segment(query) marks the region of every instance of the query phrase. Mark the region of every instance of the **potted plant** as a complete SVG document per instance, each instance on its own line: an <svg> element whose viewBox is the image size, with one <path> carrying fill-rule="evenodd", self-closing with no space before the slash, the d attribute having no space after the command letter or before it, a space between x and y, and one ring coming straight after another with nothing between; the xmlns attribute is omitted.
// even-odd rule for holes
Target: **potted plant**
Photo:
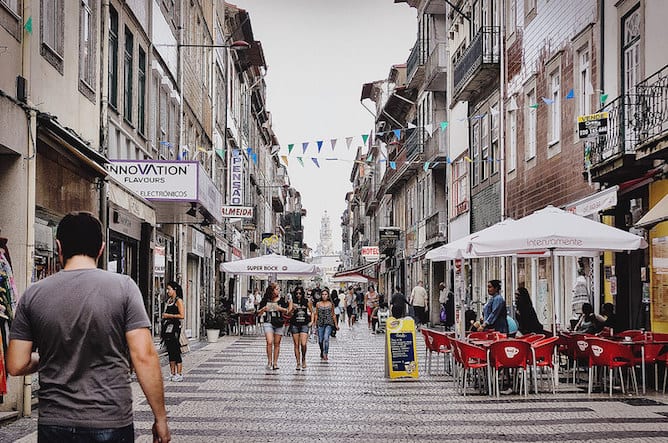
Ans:
<svg viewBox="0 0 668 443"><path fill-rule="evenodd" d="M205 327L207 335L207 341L211 343L217 342L220 334L220 330L222 321L222 316L217 312L211 312L211 311L206 314L205 319Z"/></svg>

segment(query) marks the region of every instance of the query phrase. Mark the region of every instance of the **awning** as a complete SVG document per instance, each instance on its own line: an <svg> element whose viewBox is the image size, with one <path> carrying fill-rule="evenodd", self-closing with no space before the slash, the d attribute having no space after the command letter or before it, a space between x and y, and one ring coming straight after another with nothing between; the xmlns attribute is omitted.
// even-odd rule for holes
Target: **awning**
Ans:
<svg viewBox="0 0 668 443"><path fill-rule="evenodd" d="M355 273L353 274L349 274L345 276L339 277L332 277L331 280L332 282L341 283L361 283L376 282L377 278L372 277L361 274Z"/></svg>
<svg viewBox="0 0 668 443"><path fill-rule="evenodd" d="M108 197L110 201L114 203L140 219L154 226L156 222L156 217L155 210L149 202L123 187L117 182L113 178L109 177Z"/></svg>
<svg viewBox="0 0 668 443"><path fill-rule="evenodd" d="M386 259L384 257L383 259L354 268L338 272L333 275L332 278L346 277L349 276L362 275L368 277L363 271L369 269L378 265ZM375 276L370 278L375 279Z"/></svg>
<svg viewBox="0 0 668 443"><path fill-rule="evenodd" d="M620 186L613 186L613 187L606 189L565 206L564 210L582 216L589 216L617 205L617 192Z"/></svg>
<svg viewBox="0 0 668 443"><path fill-rule="evenodd" d="M635 226L642 227L653 225L668 220L668 195L666 195L653 207L637 222Z"/></svg>

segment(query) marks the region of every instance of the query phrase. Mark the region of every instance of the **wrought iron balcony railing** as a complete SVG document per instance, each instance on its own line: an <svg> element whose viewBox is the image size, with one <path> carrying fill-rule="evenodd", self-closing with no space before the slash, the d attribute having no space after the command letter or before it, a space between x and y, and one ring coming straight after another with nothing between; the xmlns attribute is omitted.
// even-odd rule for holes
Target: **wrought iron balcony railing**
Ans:
<svg viewBox="0 0 668 443"><path fill-rule="evenodd" d="M490 27L482 27L473 39L464 53L454 64L453 84L454 84L455 93L459 93L477 73L482 68L486 65L498 65L500 60L500 27L496 26Z"/></svg>
<svg viewBox="0 0 668 443"><path fill-rule="evenodd" d="M639 138L638 143L641 145L657 136L664 134L668 131L668 64L661 69L646 79L638 83L636 87L636 93L638 97L639 114L642 115L641 127L638 134Z"/></svg>

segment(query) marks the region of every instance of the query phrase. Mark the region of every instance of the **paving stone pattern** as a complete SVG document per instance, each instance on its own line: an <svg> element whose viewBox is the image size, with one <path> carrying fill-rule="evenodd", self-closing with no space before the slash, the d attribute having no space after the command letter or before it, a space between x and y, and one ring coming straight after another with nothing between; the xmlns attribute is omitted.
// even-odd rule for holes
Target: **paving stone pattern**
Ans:
<svg viewBox="0 0 668 443"><path fill-rule="evenodd" d="M219 342L192 350L184 359L184 382L164 382L173 440L177 442L341 442L358 441L407 442L411 441L550 442L588 441L625 442L668 442L668 397L651 391L639 398L618 393L611 399L606 393L586 395L586 383L579 388L563 383L556 396L549 393L531 394L527 397L512 395L495 398L473 393L463 397L456 392L450 377L443 374L443 362L437 369L435 357L433 375L426 375L421 335L417 338L421 373L418 381L391 381L383 377L384 345L383 336L370 334L365 322L350 330L344 325L336 338L331 339L329 362L320 362L318 344L309 341L307 370L296 371L291 337L284 336L278 370L266 370L264 339L261 335L222 337ZM135 394L135 425L138 442L151 442L152 415L137 383L132 383ZM35 442L35 418L19 420L0 429L0 441ZM164 376L168 376L168 368L163 367Z"/></svg>

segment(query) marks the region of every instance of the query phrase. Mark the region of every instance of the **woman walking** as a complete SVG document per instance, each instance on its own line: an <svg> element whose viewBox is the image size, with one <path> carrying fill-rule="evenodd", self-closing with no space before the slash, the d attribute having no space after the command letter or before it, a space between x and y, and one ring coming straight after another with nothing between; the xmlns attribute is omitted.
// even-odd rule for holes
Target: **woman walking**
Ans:
<svg viewBox="0 0 668 443"><path fill-rule="evenodd" d="M312 317L312 305L306 296L302 287L298 286L294 291L291 310L290 329L293 338L294 346L294 352L296 360L296 370L307 370L306 357L308 338L310 325L310 321Z"/></svg>
<svg viewBox="0 0 668 443"><path fill-rule="evenodd" d="M348 324L350 330L352 328L356 320L356 316L357 306L355 298L354 287L350 286L344 298L344 302L347 315L348 319Z"/></svg>
<svg viewBox="0 0 668 443"><path fill-rule="evenodd" d="M364 303L366 307L367 317L368 323L368 327L371 331L372 327L372 313L375 308L379 306L379 296L375 289L373 285L370 285L367 292L364 297Z"/></svg>
<svg viewBox="0 0 668 443"><path fill-rule="evenodd" d="M316 305L313 316L313 322L318 328L319 343L321 351L321 359L328 362L329 341L332 330L334 327L338 331L338 326L335 321L334 305L329 298L329 289L323 289L321 295L322 299Z"/></svg>
<svg viewBox="0 0 668 443"><path fill-rule="evenodd" d="M179 339L181 331L181 321L184 317L183 291L180 285L173 281L166 284L166 290L168 297L162 317L163 319L161 331L162 338L167 349L170 368L170 381L180 382L183 381L182 368L182 359Z"/></svg>
<svg viewBox="0 0 668 443"><path fill-rule="evenodd" d="M264 330L266 342L267 370L279 370L278 361L281 341L284 331L284 323L283 314L287 314L291 309L291 304L284 300L280 295L280 290L276 282L269 284L265 291L263 298L259 306L258 315L266 314L264 325Z"/></svg>

